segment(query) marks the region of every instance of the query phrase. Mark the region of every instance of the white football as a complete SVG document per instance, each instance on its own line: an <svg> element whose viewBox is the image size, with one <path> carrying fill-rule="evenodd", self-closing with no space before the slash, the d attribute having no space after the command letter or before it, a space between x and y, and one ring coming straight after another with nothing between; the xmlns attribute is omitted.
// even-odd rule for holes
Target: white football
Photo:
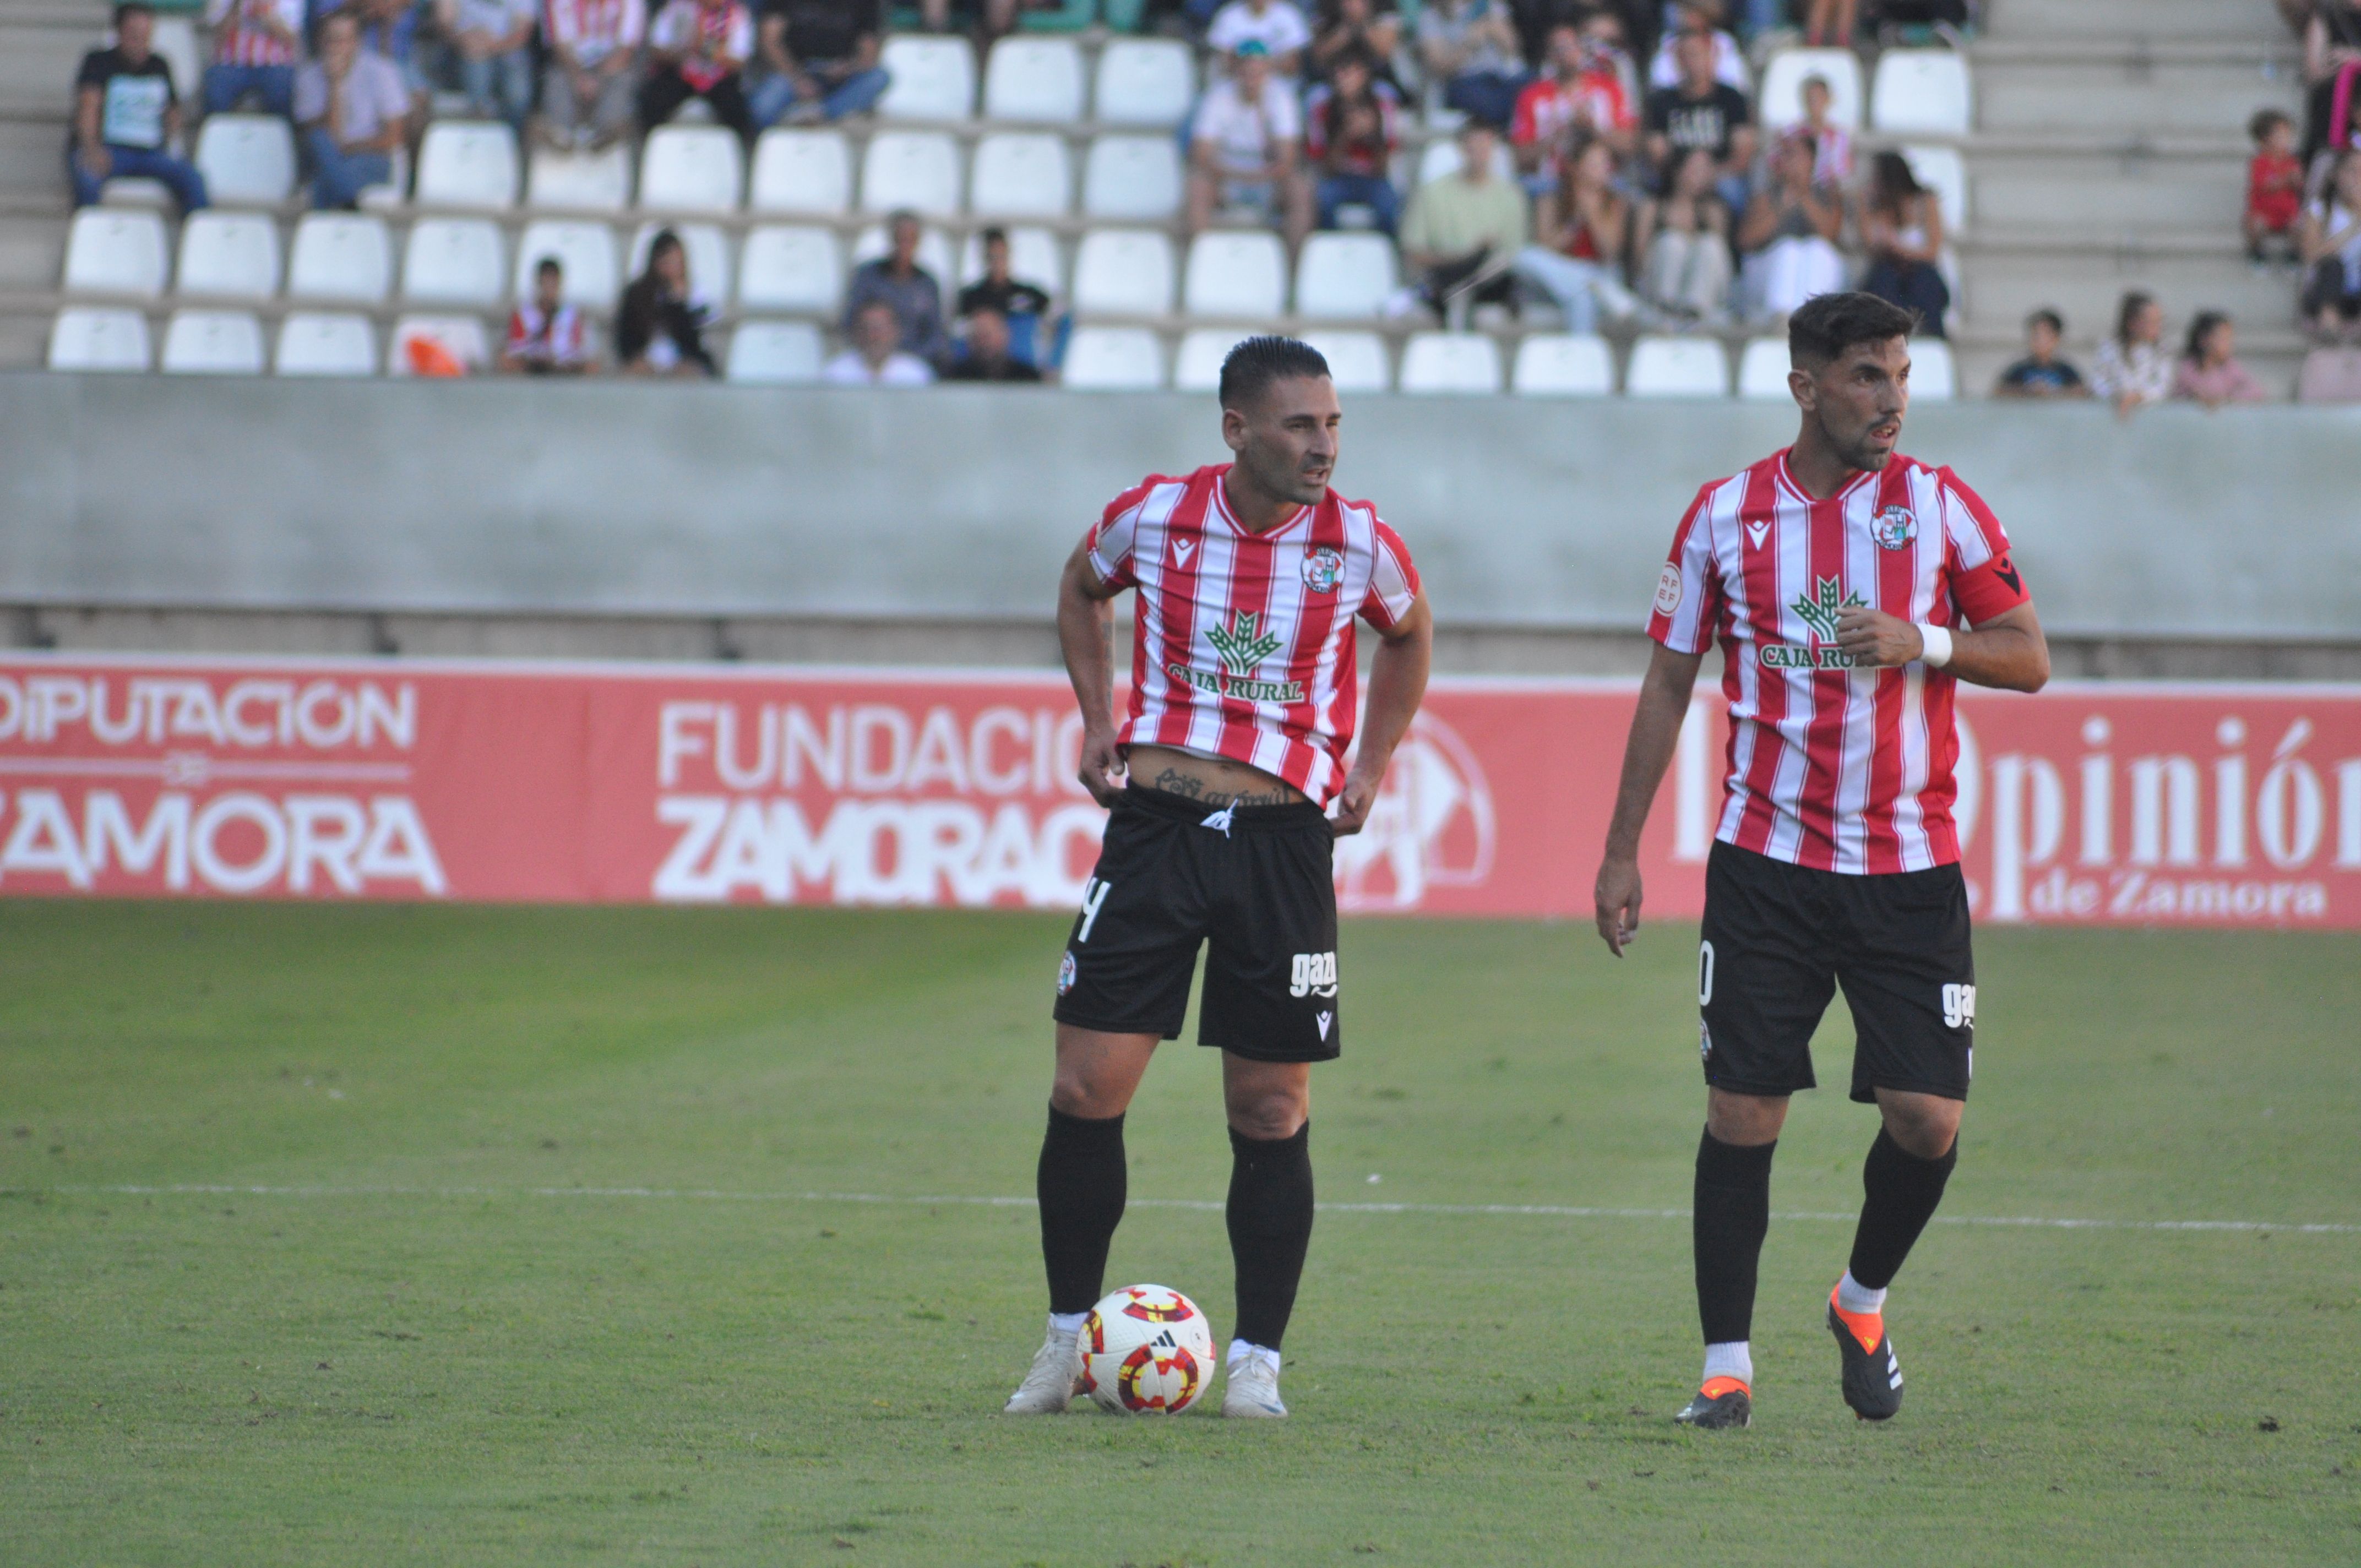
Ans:
<svg viewBox="0 0 2361 1568"><path fill-rule="evenodd" d="M1113 1291L1093 1309L1080 1332L1084 1388L1102 1408L1122 1414L1178 1414L1195 1403L1210 1386L1215 1364L1214 1340L1208 1320L1193 1301L1178 1291L1157 1285L1136 1285Z"/></svg>

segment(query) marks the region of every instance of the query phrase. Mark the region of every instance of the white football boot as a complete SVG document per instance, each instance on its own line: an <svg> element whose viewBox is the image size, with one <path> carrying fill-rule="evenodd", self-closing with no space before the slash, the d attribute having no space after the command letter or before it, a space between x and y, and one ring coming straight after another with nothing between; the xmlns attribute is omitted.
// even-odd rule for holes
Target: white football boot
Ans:
<svg viewBox="0 0 2361 1568"><path fill-rule="evenodd" d="M1078 1332L1062 1332L1051 1327L1019 1388L1011 1395L1003 1411L1007 1414L1060 1413L1067 1410L1079 1387L1082 1371Z"/></svg>
<svg viewBox="0 0 2361 1568"><path fill-rule="evenodd" d="M1277 1353L1257 1349L1232 1357L1227 1364L1222 1415L1233 1419L1282 1419L1289 1413L1279 1396L1278 1386L1279 1365Z"/></svg>

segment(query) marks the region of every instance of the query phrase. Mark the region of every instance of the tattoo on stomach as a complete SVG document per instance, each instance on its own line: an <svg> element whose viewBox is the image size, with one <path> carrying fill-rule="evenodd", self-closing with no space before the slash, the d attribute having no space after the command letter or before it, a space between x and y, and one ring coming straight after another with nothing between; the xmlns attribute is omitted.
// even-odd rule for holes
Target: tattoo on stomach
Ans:
<svg viewBox="0 0 2361 1568"><path fill-rule="evenodd" d="M1292 792L1284 786L1264 791L1232 792L1208 788L1199 777L1167 767L1149 783L1150 787L1213 807L1275 806L1291 804Z"/></svg>

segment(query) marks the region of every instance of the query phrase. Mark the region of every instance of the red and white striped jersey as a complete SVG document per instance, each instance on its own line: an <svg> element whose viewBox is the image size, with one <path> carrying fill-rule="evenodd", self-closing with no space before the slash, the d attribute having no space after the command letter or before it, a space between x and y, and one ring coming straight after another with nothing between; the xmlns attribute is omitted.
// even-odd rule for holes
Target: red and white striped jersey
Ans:
<svg viewBox="0 0 2361 1568"><path fill-rule="evenodd" d="M1154 476L1113 500L1086 540L1091 564L1105 586L1137 588L1134 675L1119 743L1162 745L1234 760L1277 775L1323 806L1341 790L1357 713L1355 614L1387 630L1410 611L1421 587L1410 553L1367 502L1343 499L1333 490L1273 530L1248 533L1230 513L1222 482L1230 466L1217 464L1183 477Z"/></svg>
<svg viewBox="0 0 2361 1568"><path fill-rule="evenodd" d="M304 0L208 0L204 13L206 26L214 31L214 62L238 65L291 65L301 60L304 17ZM283 28L286 38L276 37L261 24L266 16Z"/></svg>
<svg viewBox="0 0 2361 1568"><path fill-rule="evenodd" d="M1658 587L1648 634L1675 652L1700 653L1719 636L1725 653L1724 686L1731 716L1725 803L1716 835L1722 841L1792 863L1852 874L1917 871L1960 859L1951 816L1957 741L1953 710L1955 677L1916 662L1899 669L1856 668L1836 643L1838 613L1861 604L1915 622L1942 625L1985 621L2029 599L2000 523L1982 500L1951 472L1895 454L1883 470L1860 474L1831 498L1813 499L1793 479L1783 450L1735 477L1705 485L1680 524Z"/></svg>

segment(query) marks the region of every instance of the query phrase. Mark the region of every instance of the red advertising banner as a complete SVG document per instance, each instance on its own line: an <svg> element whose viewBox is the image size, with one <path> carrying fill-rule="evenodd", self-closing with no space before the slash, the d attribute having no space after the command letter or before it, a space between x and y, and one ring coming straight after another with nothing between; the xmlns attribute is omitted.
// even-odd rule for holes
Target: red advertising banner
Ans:
<svg viewBox="0 0 2361 1568"><path fill-rule="evenodd" d="M1081 725L1061 676L1038 672L868 671L383 661L195 660L23 654L0 657L0 894L1062 907L1078 900L1104 817L1073 779ZM2060 684L2035 697L1962 690L1959 818L1977 915L1992 921L2361 927L2361 686ZM1338 843L1337 886L1348 910L1584 918L1636 682L1438 679L1362 835ZM1718 694L1699 693L1643 845L1651 913L1694 916L1719 798L1724 723Z"/></svg>

